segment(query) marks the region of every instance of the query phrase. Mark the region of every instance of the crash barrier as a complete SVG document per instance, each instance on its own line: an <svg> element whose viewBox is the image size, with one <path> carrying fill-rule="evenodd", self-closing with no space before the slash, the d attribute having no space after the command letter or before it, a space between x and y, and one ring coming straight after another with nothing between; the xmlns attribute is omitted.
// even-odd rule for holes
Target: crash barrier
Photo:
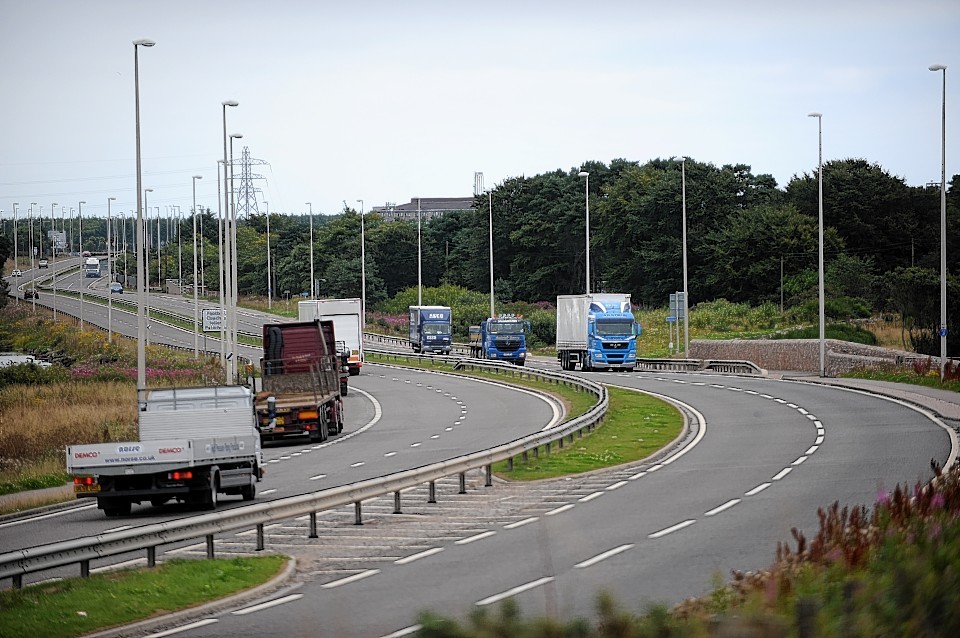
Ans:
<svg viewBox="0 0 960 638"><path fill-rule="evenodd" d="M605 416L608 406L607 389L602 385L577 376L540 370L536 371L521 370L515 366L484 362L463 362L464 367L489 370L499 369L498 374L523 373L524 377L548 379L552 382L574 385L596 396L597 402L588 412L548 430L535 433L493 448L433 464L322 491L176 520L33 547L0 554L0 579L11 578L13 588L22 588L24 575L79 564L81 577L89 577L91 561L133 552L145 552L147 566L156 566L157 550L168 544L205 538L207 558L214 558L214 539L216 535L256 529L256 550L265 550L265 525L309 515L309 538L317 538L317 513L350 504L354 504L355 524L362 524L362 502L393 493L396 513L401 513L401 492L427 483L429 490L429 502L436 503L436 480L459 474L460 494L465 494L466 472L483 468L486 488L492 486L492 465L505 460L511 470L516 456L526 459L531 450L536 456L542 447L548 454L553 445L562 448L596 427Z"/></svg>
<svg viewBox="0 0 960 638"><path fill-rule="evenodd" d="M767 371L759 367L755 363L743 360L679 359L661 359L639 358L634 369L638 371L700 372L712 372L732 374L758 375L767 376Z"/></svg>
<svg viewBox="0 0 960 638"><path fill-rule="evenodd" d="M411 341L407 338L367 332L363 334L365 342L383 344L412 350ZM470 354L470 346L466 344L461 344L453 343L451 346L451 352L456 354L465 356Z"/></svg>

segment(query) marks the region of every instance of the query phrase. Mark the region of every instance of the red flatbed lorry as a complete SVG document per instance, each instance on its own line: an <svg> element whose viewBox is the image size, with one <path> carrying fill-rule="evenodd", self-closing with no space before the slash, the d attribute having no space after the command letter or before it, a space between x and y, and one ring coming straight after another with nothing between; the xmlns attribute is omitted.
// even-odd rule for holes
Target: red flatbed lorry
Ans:
<svg viewBox="0 0 960 638"><path fill-rule="evenodd" d="M261 360L262 390L256 394L255 408L262 441L307 434L312 441L326 441L328 436L337 434L343 430L343 408L342 395L346 394L347 373L342 356L338 353L332 320L267 324L263 326L263 356Z"/></svg>

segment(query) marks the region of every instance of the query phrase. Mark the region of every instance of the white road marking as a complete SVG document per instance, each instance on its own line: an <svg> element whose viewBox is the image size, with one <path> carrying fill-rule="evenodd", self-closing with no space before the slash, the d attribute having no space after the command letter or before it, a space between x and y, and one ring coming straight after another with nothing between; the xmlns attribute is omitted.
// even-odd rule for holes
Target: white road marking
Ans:
<svg viewBox="0 0 960 638"><path fill-rule="evenodd" d="M625 544L602 553L594 557L580 563L574 565L574 568L584 568L589 567L606 559L626 551L634 547L634 544Z"/></svg>
<svg viewBox="0 0 960 638"><path fill-rule="evenodd" d="M129 529L133 526L128 525L124 525L116 528L107 529L102 532L103 533L112 533L122 531L128 529Z"/></svg>
<svg viewBox="0 0 960 638"><path fill-rule="evenodd" d="M275 493L279 490L276 489L269 489L260 492L260 495L268 495L274 493Z"/></svg>
<svg viewBox="0 0 960 638"><path fill-rule="evenodd" d="M434 547L401 559L395 560L394 563L398 565L403 565L411 563L415 561L435 554L444 551L444 548L440 547Z"/></svg>
<svg viewBox="0 0 960 638"><path fill-rule="evenodd" d="M544 514L546 516L552 516L569 510L574 508L574 504L567 504L562 506L555 509L549 511Z"/></svg>
<svg viewBox="0 0 960 638"><path fill-rule="evenodd" d="M687 527L695 523L695 519L690 519L648 535L648 538L656 539Z"/></svg>
<svg viewBox="0 0 960 638"><path fill-rule="evenodd" d="M629 477L628 476L628 480L636 480L646 475L647 473L646 471L642 471L640 472Z"/></svg>
<svg viewBox="0 0 960 638"><path fill-rule="evenodd" d="M422 627L422 625L417 624L406 628L401 629L393 633L382 636L381 638L402 638L413 634L419 631Z"/></svg>
<svg viewBox="0 0 960 638"><path fill-rule="evenodd" d="M578 502L584 503L603 495L604 492L598 491L578 499Z"/></svg>
<svg viewBox="0 0 960 638"><path fill-rule="evenodd" d="M0 528L4 528L54 517L66 515L89 509L96 508L96 503L79 507L73 507L52 513L35 516L31 516L7 522L0 524Z"/></svg>
<svg viewBox="0 0 960 638"><path fill-rule="evenodd" d="M455 544L461 545L465 545L487 538L496 534L496 531L487 531L480 533L473 536L457 540Z"/></svg>
<svg viewBox="0 0 960 638"><path fill-rule="evenodd" d="M769 487L770 487L771 483L765 482L745 493L745 496L752 496L757 494Z"/></svg>
<svg viewBox="0 0 960 638"><path fill-rule="evenodd" d="M513 588L502 593L491 596L474 603L478 606L486 606L529 590L553 581L554 577L544 577L523 585Z"/></svg>
<svg viewBox="0 0 960 638"><path fill-rule="evenodd" d="M415 448L421 446L422 444L421 442L417 442L412 444L411 443L410 447Z"/></svg>
<svg viewBox="0 0 960 638"><path fill-rule="evenodd" d="M188 631L205 626L219 622L217 618L208 618L203 620L198 621L179 627L147 635L146 638L161 638L183 632Z"/></svg>
<svg viewBox="0 0 960 638"><path fill-rule="evenodd" d="M792 471L793 467L787 467L782 470L772 477L772 480L776 481L781 479L787 475Z"/></svg>
<svg viewBox="0 0 960 638"><path fill-rule="evenodd" d="M805 453L806 455L810 455L817 451L819 447L818 445L814 445L809 448Z"/></svg>
<svg viewBox="0 0 960 638"><path fill-rule="evenodd" d="M287 596L269 601L256 605L231 612L234 615L245 615L297 600L303 597L303 594L292 594Z"/></svg>
<svg viewBox="0 0 960 638"><path fill-rule="evenodd" d="M351 468L354 468L359 467L365 465L365 462L361 461L357 462L356 462L350 465Z"/></svg>
<svg viewBox="0 0 960 638"><path fill-rule="evenodd" d="M537 521L540 517L530 517L516 522L505 525L503 529L514 529Z"/></svg>
<svg viewBox="0 0 960 638"><path fill-rule="evenodd" d="M392 452L385 453L383 456L388 458L396 455L398 453L395 451L390 451Z"/></svg>
<svg viewBox="0 0 960 638"><path fill-rule="evenodd" d="M381 572L379 569L371 569L348 577L326 583L320 586L321 588L328 589L337 587L355 582L375 575Z"/></svg>
<svg viewBox="0 0 960 638"><path fill-rule="evenodd" d="M822 443L824 440L824 435L820 434L822 435L818 435L817 439L815 440L815 444L818 445L822 444Z"/></svg>
<svg viewBox="0 0 960 638"><path fill-rule="evenodd" d="M324 474L319 474L314 476L313 476L308 480L319 480L324 478L328 475Z"/></svg>
<svg viewBox="0 0 960 638"><path fill-rule="evenodd" d="M792 465L796 466L802 464L808 457L804 455L799 457L794 461Z"/></svg>
<svg viewBox="0 0 960 638"><path fill-rule="evenodd" d="M737 499L733 499L717 507L712 509L705 513L705 516L713 516L722 512L732 507L742 501L738 497Z"/></svg>
<svg viewBox="0 0 960 638"><path fill-rule="evenodd" d="M616 490L617 489L622 486L627 484L627 481L623 480L606 487L605 490L610 491Z"/></svg>

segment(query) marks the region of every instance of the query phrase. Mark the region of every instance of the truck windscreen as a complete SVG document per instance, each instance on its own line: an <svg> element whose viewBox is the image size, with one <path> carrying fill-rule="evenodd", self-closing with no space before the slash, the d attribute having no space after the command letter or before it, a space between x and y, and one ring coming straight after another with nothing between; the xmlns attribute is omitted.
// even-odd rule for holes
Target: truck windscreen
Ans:
<svg viewBox="0 0 960 638"><path fill-rule="evenodd" d="M618 320L598 320L596 324L596 333L600 336L623 336L633 334L633 323L626 319L620 319Z"/></svg>
<svg viewBox="0 0 960 638"><path fill-rule="evenodd" d="M446 323L425 323L422 327L423 334L436 335L446 335L450 334L450 324Z"/></svg>
<svg viewBox="0 0 960 638"><path fill-rule="evenodd" d="M524 327L522 323L518 322L488 321L487 326L487 332L491 334L509 335L514 334L524 334Z"/></svg>

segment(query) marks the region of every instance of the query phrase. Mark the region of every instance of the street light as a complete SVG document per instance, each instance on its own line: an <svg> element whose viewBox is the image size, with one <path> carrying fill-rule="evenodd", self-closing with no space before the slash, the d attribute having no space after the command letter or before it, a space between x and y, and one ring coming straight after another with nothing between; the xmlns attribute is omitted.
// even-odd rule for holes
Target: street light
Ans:
<svg viewBox="0 0 960 638"><path fill-rule="evenodd" d="M111 203L117 199L114 197L108 197L108 212L107 235L107 256L108 278L109 282L108 287L108 342L112 344L112 301L113 265L111 259L111 232L112 226Z"/></svg>
<svg viewBox="0 0 960 638"><path fill-rule="evenodd" d="M946 65L940 64L930 65L929 70L934 72L943 71L942 125L941 178L941 207L940 268L941 272L940 293L940 377L942 383L945 378L947 351L947 320L946 307L947 281L946 258L946 188L945 151L946 146L945 134L946 106L945 102L946 94Z"/></svg>
<svg viewBox="0 0 960 638"><path fill-rule="evenodd" d="M82 333L84 326L84 320L83 316L84 304L83 306L84 299L83 290L85 286L86 271L85 270L85 261L81 268L81 272L82 276L81 280L79 297L80 299L80 309L79 313L80 323L80 330ZM82 258L83 251L82 244L82 205L86 203L85 201L78 201L78 224L79 228L78 251Z"/></svg>
<svg viewBox="0 0 960 638"><path fill-rule="evenodd" d="M681 163L682 173L682 240L683 284L683 302L684 324L684 357L689 359L689 331L688 310L689 306L688 301L688 273L687 250L687 228L686 205L685 164L686 157L684 156Z"/></svg>
<svg viewBox="0 0 960 638"><path fill-rule="evenodd" d="M494 272L494 260L493 237L492 201L492 188L488 190L489 224L489 252L490 274L490 317L495 318Z"/></svg>
<svg viewBox="0 0 960 638"><path fill-rule="evenodd" d="M310 244L309 251L310 273L310 299L316 299L314 277L314 265L313 242L313 225L312 202L306 202L306 204L309 208L309 224L310 232L309 236Z"/></svg>
<svg viewBox="0 0 960 638"><path fill-rule="evenodd" d="M421 200L418 196L417 201L417 220L418 224L417 228L418 232L418 250L417 254L418 260L418 306L422 306L422 270L421 227Z"/></svg>
<svg viewBox="0 0 960 638"><path fill-rule="evenodd" d="M271 266L270 239L270 225L269 202L265 200L264 203L266 210L266 229L267 251L267 281L268 303L268 309L272 309L272 289Z"/></svg>
<svg viewBox="0 0 960 638"><path fill-rule="evenodd" d="M589 205L589 172L585 171L579 171L578 176L586 178L585 187L585 206L586 216L585 220L586 232L586 294L590 295L590 228Z"/></svg>
<svg viewBox="0 0 960 638"><path fill-rule="evenodd" d="M226 107L237 107L239 103L235 100L226 100L222 104L223 163L224 174L223 179L224 190L223 215L224 223L229 218L228 163L228 137L226 123ZM225 303L224 291L229 280L229 276L224 267L224 259L225 239L229 234L226 223L224 224L222 237L218 233L220 264L220 310L223 314L226 308ZM225 348L228 332L223 330L226 317L221 313L221 360L223 364L227 382L230 382L230 367L225 355Z"/></svg>
<svg viewBox="0 0 960 638"><path fill-rule="evenodd" d="M228 328L229 332L228 343L232 355L230 361L231 381L235 383L237 368L238 346L237 323L238 289L238 262L237 227L234 185L233 140L243 138L241 133L230 134L230 214L231 218L230 231L231 279L230 300L228 307Z"/></svg>
<svg viewBox="0 0 960 638"><path fill-rule="evenodd" d="M14 238L14 267L15 269L19 268L18 255L18 241L17 228L18 220L17 216L19 203L13 202L14 222L13 230ZM15 304L19 305L19 298L15 296Z"/></svg>
<svg viewBox="0 0 960 638"><path fill-rule="evenodd" d="M358 199L357 202L360 203L361 240L361 334L365 333L365 249L364 216L364 204L362 199Z"/></svg>
<svg viewBox="0 0 960 638"><path fill-rule="evenodd" d="M195 174L192 178L192 190L193 194L192 198L193 208L192 222L193 256L193 290L194 312L194 348L195 358L199 358L199 318L198 295L198 287L197 274L198 270L197 247L197 222L196 199L196 180L203 177Z"/></svg>
<svg viewBox="0 0 960 638"><path fill-rule="evenodd" d="M143 222L141 156L139 93L138 52L139 46L151 47L155 45L154 40L144 39L133 40L134 50L135 83L136 175L137 205L136 245L137 253L137 324L138 330L137 343L138 381L138 390L146 387L145 370L146 366L145 339L145 324L144 303L145 299L144 286L144 270L140 256L143 249L144 233Z"/></svg>
<svg viewBox="0 0 960 638"><path fill-rule="evenodd" d="M144 277L145 284L144 291L145 323L149 321L149 284L149 245L145 244L143 250L142 263L138 263L138 273L142 266ZM146 241L147 232L146 227L149 221L149 211L147 193L154 191L151 187L143 190L143 199L144 207L147 211L144 221L144 241ZM147 345L149 344L149 331L145 330L142 337ZM159 253L159 236L158 239L158 255Z"/></svg>
<svg viewBox="0 0 960 638"><path fill-rule="evenodd" d="M57 241L56 237L55 218L55 209L58 203L51 204L51 212L50 216L51 220L51 254L50 267L52 270L53 308L54 322L57 318L57 314L56 261L56 245Z"/></svg>
<svg viewBox="0 0 960 638"><path fill-rule="evenodd" d="M822 156L822 114L818 112L812 112L807 115L818 119L819 143L818 168L818 233L819 243L818 270L819 304L819 377L826 377L825 362L825 310L824 287L824 248L823 193Z"/></svg>

